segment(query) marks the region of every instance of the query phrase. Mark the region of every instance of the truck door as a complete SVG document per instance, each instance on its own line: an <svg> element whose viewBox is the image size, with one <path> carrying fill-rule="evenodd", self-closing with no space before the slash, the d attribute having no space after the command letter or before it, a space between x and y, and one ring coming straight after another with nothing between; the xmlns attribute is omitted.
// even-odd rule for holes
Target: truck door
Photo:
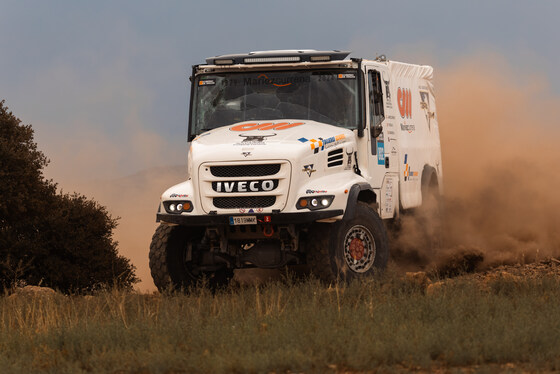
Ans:
<svg viewBox="0 0 560 374"><path fill-rule="evenodd" d="M371 177L370 185L375 188L380 188L379 195L379 212L382 218L392 218L398 211L398 143L394 129L394 124L391 108L391 94L389 90L389 82L384 80L383 75L388 76L388 72L370 68L367 72L369 113L368 111L370 142L370 159L368 172Z"/></svg>
<svg viewBox="0 0 560 374"><path fill-rule="evenodd" d="M390 113L385 113L385 98L390 98L390 94L384 91L389 89L388 85L383 84L382 75L380 71L371 69L367 73L368 79L369 120L370 132L370 154L373 156L369 163L371 167L370 174L376 180L371 186L379 187L385 172L397 172L397 142L393 121L387 120L391 118Z"/></svg>

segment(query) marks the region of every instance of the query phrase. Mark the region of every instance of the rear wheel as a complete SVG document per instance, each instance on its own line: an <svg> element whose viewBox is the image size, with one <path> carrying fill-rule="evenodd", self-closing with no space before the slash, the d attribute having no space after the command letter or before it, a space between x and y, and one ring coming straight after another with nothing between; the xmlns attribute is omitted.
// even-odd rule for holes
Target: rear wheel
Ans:
<svg viewBox="0 0 560 374"><path fill-rule="evenodd" d="M203 231L181 226L173 226L162 224L155 230L150 247L149 261L152 277L156 286L160 292L167 290L187 290L191 287L206 282L213 289L227 284L233 275L233 271L225 268L215 271L202 271L199 264L200 254L196 245L202 239Z"/></svg>
<svg viewBox="0 0 560 374"><path fill-rule="evenodd" d="M313 273L323 280L329 282L340 279L347 281L357 278L367 277L383 270L386 266L389 254L389 248L387 234L381 218L371 207L364 203L358 202L354 218L349 220L342 220L333 224L316 224L311 230L307 246L308 258L308 263Z"/></svg>
<svg viewBox="0 0 560 374"><path fill-rule="evenodd" d="M417 209L416 213L420 226L423 230L426 245L431 251L436 250L442 247L443 238L444 210L443 199L440 194L437 182L437 179L434 174L429 184L422 187L422 206Z"/></svg>

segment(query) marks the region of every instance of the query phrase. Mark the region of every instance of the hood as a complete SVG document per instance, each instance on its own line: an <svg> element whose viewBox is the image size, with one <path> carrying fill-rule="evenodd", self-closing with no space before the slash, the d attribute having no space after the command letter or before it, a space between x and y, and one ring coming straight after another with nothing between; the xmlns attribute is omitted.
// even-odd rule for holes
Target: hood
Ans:
<svg viewBox="0 0 560 374"><path fill-rule="evenodd" d="M351 130L314 121L290 120L285 120L273 121L248 121L218 128L202 134L194 139L191 145L192 155L197 158L207 161L231 161L253 159L284 159L291 158L300 152L311 153L317 153L326 148L339 144L352 141L354 136Z"/></svg>

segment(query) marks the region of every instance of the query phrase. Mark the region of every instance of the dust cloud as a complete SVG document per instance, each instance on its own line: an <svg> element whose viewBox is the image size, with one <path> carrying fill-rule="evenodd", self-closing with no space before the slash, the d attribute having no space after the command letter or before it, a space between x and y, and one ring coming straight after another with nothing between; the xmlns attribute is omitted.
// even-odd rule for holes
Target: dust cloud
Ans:
<svg viewBox="0 0 560 374"><path fill-rule="evenodd" d="M482 268L509 263L526 263L552 256L560 256L560 195L556 192L560 184L560 174L555 171L560 159L560 148L557 144L560 137L560 96L552 92L544 77L533 71L514 71L509 62L499 56L488 54L480 54L458 62L446 68L436 70L436 95L442 149L445 197L443 223L413 215L403 217L400 234L393 245L396 263L408 268L445 268L451 262L465 258L465 262ZM424 240L427 230L433 230L441 225L441 235L436 243Z"/></svg>

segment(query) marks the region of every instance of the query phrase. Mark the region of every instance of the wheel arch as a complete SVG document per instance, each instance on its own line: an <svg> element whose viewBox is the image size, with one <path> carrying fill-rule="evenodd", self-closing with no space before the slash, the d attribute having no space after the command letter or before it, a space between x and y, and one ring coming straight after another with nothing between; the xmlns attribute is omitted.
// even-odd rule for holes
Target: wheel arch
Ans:
<svg viewBox="0 0 560 374"><path fill-rule="evenodd" d="M426 164L423 169L421 179L421 183L422 193L423 193L431 188L438 188L439 184L438 175L436 170L433 166Z"/></svg>
<svg viewBox="0 0 560 374"><path fill-rule="evenodd" d="M360 183L352 185L350 189L348 196L347 204L343 219L352 219L354 216L356 211L356 207L359 201L363 202L369 205L377 204L377 196L370 185L367 183Z"/></svg>

